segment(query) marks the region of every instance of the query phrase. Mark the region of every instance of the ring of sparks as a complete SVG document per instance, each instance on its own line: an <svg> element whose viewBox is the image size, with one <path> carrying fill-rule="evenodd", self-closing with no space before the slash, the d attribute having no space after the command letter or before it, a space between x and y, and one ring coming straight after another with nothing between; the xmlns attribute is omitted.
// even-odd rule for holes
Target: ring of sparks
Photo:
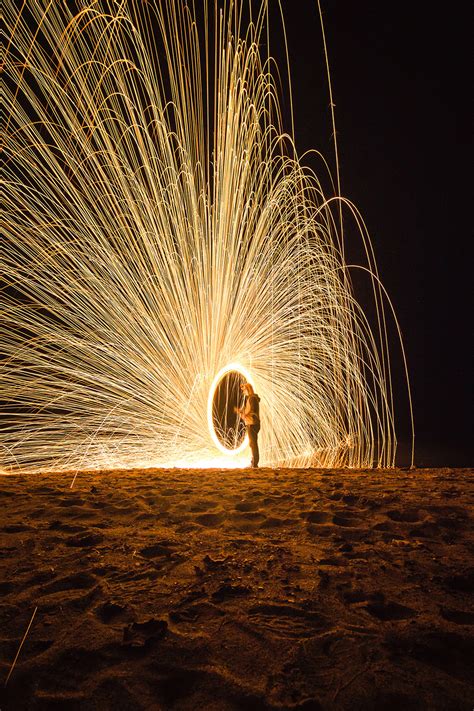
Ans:
<svg viewBox="0 0 474 711"><path fill-rule="evenodd" d="M219 384L227 374L235 372L242 375L246 382L251 384L255 389L255 384L249 371L238 363L232 363L225 366L217 373L212 382L209 391L207 410L207 414L208 426L211 438L218 450L223 453L230 456L236 456L242 453L248 445L248 436L246 435L241 443L238 447L230 449L223 444L217 435L214 424L213 417L214 398Z"/></svg>

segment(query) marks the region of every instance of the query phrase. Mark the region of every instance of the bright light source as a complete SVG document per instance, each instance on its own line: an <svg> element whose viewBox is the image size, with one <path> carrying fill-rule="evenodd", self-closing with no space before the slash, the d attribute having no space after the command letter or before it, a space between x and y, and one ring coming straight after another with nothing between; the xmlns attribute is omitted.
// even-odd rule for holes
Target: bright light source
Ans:
<svg viewBox="0 0 474 711"><path fill-rule="evenodd" d="M215 398L218 387L227 376L234 373L238 375L242 376L242 382L248 382L255 388L254 382L248 370L238 363L232 363L223 367L216 375L209 390L207 413L209 431L212 439L217 448L223 453L229 456L235 457L242 453L248 445L248 438L246 434L243 439L236 434L236 441L234 445L225 444L224 439L216 430L215 413ZM228 408L232 408L234 404L234 397L228 404ZM238 405L237 400L234 405Z"/></svg>

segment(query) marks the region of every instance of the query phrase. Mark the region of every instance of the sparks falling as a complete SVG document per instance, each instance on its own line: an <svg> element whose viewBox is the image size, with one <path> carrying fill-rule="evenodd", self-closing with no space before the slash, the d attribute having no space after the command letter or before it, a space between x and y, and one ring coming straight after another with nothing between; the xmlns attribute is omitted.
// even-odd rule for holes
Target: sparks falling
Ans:
<svg viewBox="0 0 474 711"><path fill-rule="evenodd" d="M261 452L264 465L393 466L396 443L384 296L364 223L355 207L337 193L323 158L321 177L299 160L292 136L284 132L271 59L259 51L268 22L266 1L253 21L243 26L241 3L229 1L221 11L206 9L200 26L191 3L178 0L156 2L99 0L79 4L64 1L24 3L20 10L7 0L5 171L7 235L0 259L3 274L0 401L6 404L7 423L0 432L0 450L4 468L55 469L218 464L241 466L243 453L221 454L209 425L210 391L218 374L232 363L250 376L262 400ZM365 250L365 268L373 287L376 321L371 326L354 297L344 251L341 211L358 226Z"/></svg>

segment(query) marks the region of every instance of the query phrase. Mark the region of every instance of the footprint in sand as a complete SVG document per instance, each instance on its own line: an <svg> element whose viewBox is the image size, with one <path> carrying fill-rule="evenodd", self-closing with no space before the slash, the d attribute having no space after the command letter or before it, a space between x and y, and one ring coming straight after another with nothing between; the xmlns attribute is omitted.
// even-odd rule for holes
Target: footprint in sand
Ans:
<svg viewBox="0 0 474 711"><path fill-rule="evenodd" d="M216 527L220 525L224 521L224 517L222 513L203 513L195 516L194 521L198 524L205 527Z"/></svg>
<svg viewBox="0 0 474 711"><path fill-rule="evenodd" d="M85 501L81 498L73 495L74 496L67 496L66 498L60 499L56 502L55 502L58 506L62 507L81 506L85 505Z"/></svg>
<svg viewBox="0 0 474 711"><path fill-rule="evenodd" d="M16 533L29 531L34 530L34 527L26 524L11 524L4 526L1 530L5 533Z"/></svg>
<svg viewBox="0 0 474 711"><path fill-rule="evenodd" d="M310 510L312 511L301 512L300 517L305 519L309 523L320 524L324 524L332 522L332 514L326 511Z"/></svg>
<svg viewBox="0 0 474 711"><path fill-rule="evenodd" d="M239 502L235 506L235 510L242 512L249 512L257 510L260 506L260 501L254 501L244 500Z"/></svg>
<svg viewBox="0 0 474 711"><path fill-rule="evenodd" d="M236 511L229 514L229 519L231 527L242 532L252 532L254 531L266 521L266 516L262 512L257 510L258 511Z"/></svg>
<svg viewBox="0 0 474 711"><path fill-rule="evenodd" d="M419 524L413 528L409 532L409 536L416 538L438 538L440 534L440 528L435 522L426 521L426 522Z"/></svg>
<svg viewBox="0 0 474 711"><path fill-rule="evenodd" d="M258 498L262 499L264 495L264 492L260 489L250 489L247 493L247 498L256 497L260 497Z"/></svg>
<svg viewBox="0 0 474 711"><path fill-rule="evenodd" d="M401 511L402 510L394 509L386 512L388 517L392 520L398 522L402 522L415 523L420 520L420 515L418 510L411 510L409 509Z"/></svg>
<svg viewBox="0 0 474 711"><path fill-rule="evenodd" d="M462 573L448 576L444 578L443 583L450 589L459 592L474 593L474 569L469 569Z"/></svg>
<svg viewBox="0 0 474 711"><path fill-rule="evenodd" d="M142 652L147 653L152 647L166 636L168 629L168 624L165 620L159 619L151 618L144 622L133 622L124 627L123 632L123 639L121 649L127 652L138 653Z"/></svg>
<svg viewBox="0 0 474 711"><path fill-rule="evenodd" d="M262 511L256 510L258 511L237 512L231 513L230 516L234 521L237 521L258 523L266 520L266 515L261 512Z"/></svg>
<svg viewBox="0 0 474 711"><path fill-rule="evenodd" d="M218 502L210 499L198 499L198 501L186 510L192 513L204 513L209 511L209 509L213 509L217 507Z"/></svg>
<svg viewBox="0 0 474 711"><path fill-rule="evenodd" d="M346 512L342 513L337 513L334 515L332 520L335 525L343 527L355 527L359 526L362 522L362 520L351 515L350 512Z"/></svg>
<svg viewBox="0 0 474 711"><path fill-rule="evenodd" d="M289 518L269 517L260 524L260 529L277 528L284 528L288 526L292 526L296 523L296 519Z"/></svg>
<svg viewBox="0 0 474 711"><path fill-rule="evenodd" d="M344 601L349 604L355 604L365 602L370 598L370 594L363 590L356 589L354 590L349 590L344 592L343 595Z"/></svg>
<svg viewBox="0 0 474 711"><path fill-rule="evenodd" d="M258 628L264 628L274 636L285 638L307 638L312 637L329 627L329 623L326 617L318 612L305 610L297 606L293 606L281 604L264 604L266 603L250 607L248 612L253 624Z"/></svg>
<svg viewBox="0 0 474 711"><path fill-rule="evenodd" d="M350 492L342 492L342 497L341 495L340 499L345 505L352 506L356 504L360 504L361 500L359 496Z"/></svg>
<svg viewBox="0 0 474 711"><path fill-rule="evenodd" d="M85 548L90 547L94 547L101 543L104 539L104 535L102 533L94 531L88 531L86 532L77 534L72 536L65 541L66 545L74 547L80 547Z"/></svg>
<svg viewBox="0 0 474 711"><path fill-rule="evenodd" d="M395 530L392 524L386 521L382 522L380 522L372 526L372 530L377 531L388 532L392 532Z"/></svg>
<svg viewBox="0 0 474 711"><path fill-rule="evenodd" d="M442 607L440 611L442 617L446 620L454 623L460 625L474 625L474 612L463 611L444 607Z"/></svg>
<svg viewBox="0 0 474 711"><path fill-rule="evenodd" d="M169 558L174 554L173 548L177 545L171 541L165 540L144 547L140 549L140 553L143 557L151 559L159 557L164 557Z"/></svg>
<svg viewBox="0 0 474 711"><path fill-rule="evenodd" d="M57 490L53 488L46 485L41 485L43 486L37 486L32 489L32 493L34 493L34 495L39 494L57 494Z"/></svg>
<svg viewBox="0 0 474 711"><path fill-rule="evenodd" d="M61 591L84 589L89 589L96 584L97 580L93 575L83 572L78 572L58 579L43 587L41 592L44 594L49 594Z"/></svg>
<svg viewBox="0 0 474 711"><path fill-rule="evenodd" d="M169 618L173 623L180 624L194 623L198 619L204 622L208 623L217 619L222 619L226 612L210 602L192 601L189 604L185 599L169 612Z"/></svg>
<svg viewBox="0 0 474 711"><path fill-rule="evenodd" d="M100 620L106 624L112 621L114 621L125 613L127 609L127 605L122 605L116 602L112 601L107 601L100 605L95 609L95 613Z"/></svg>
<svg viewBox="0 0 474 711"><path fill-rule="evenodd" d="M56 577L56 573L49 567L43 570L39 570L29 577L22 585L23 588L29 587L33 587L37 585L41 585L44 583L52 581Z"/></svg>
<svg viewBox="0 0 474 711"><path fill-rule="evenodd" d="M407 619L412 617L417 614L415 610L411 608L395 602L371 602L365 606L365 609L374 617L382 621L389 621Z"/></svg>
<svg viewBox="0 0 474 711"><path fill-rule="evenodd" d="M63 608L69 607L78 610L84 610L91 606L96 600L100 592L100 587L97 583L96 577L88 573L82 572L62 577L41 588L39 595L41 608L44 613L57 611L59 605Z"/></svg>
<svg viewBox="0 0 474 711"><path fill-rule="evenodd" d="M437 523L442 527L449 530L456 531L461 531L465 530L468 517L464 514L453 514L446 516L442 516L437 519Z"/></svg>
<svg viewBox="0 0 474 711"><path fill-rule="evenodd" d="M59 530L68 533L77 533L88 530L83 526L78 524L77 525L65 523L60 520L56 520L52 521L49 526L49 530Z"/></svg>

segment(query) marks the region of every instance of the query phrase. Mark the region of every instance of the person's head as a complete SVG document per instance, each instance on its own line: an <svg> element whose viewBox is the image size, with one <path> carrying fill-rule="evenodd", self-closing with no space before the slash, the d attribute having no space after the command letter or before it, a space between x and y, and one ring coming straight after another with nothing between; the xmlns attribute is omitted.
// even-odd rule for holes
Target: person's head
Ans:
<svg viewBox="0 0 474 711"><path fill-rule="evenodd" d="M254 394L254 391L252 386L250 383L246 382L247 383L242 383L240 387L244 395L249 396Z"/></svg>

